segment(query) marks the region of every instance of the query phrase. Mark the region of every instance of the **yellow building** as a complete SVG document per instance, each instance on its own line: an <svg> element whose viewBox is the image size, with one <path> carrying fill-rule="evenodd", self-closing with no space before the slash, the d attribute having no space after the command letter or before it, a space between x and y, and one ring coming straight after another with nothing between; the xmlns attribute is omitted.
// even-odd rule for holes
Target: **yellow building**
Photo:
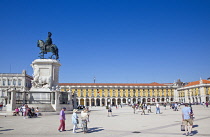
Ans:
<svg viewBox="0 0 210 137"><path fill-rule="evenodd" d="M60 83L59 86L61 87L61 91L64 95L70 92L73 96L73 103L75 107L75 105L96 106L106 106L109 104L113 105L120 104L144 103L148 103L152 104L157 102L161 103L172 102L176 101L174 96L176 92L177 87L175 84L171 83L163 84L157 83L153 82L155 83L142 83L136 84L132 83L128 84L118 83Z"/></svg>
<svg viewBox="0 0 210 137"><path fill-rule="evenodd" d="M210 87L210 81L208 80L200 79L202 80L190 82L186 85L183 87L177 89L178 94L178 98L179 102L197 103L201 103L204 102L209 101Z"/></svg>

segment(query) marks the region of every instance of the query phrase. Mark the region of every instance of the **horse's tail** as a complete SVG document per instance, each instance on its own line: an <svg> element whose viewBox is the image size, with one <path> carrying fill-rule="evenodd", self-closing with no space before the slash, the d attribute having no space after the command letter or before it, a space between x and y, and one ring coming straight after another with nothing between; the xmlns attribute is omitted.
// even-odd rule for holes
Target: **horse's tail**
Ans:
<svg viewBox="0 0 210 137"><path fill-rule="evenodd" d="M39 40L37 42L37 47L40 47Z"/></svg>
<svg viewBox="0 0 210 137"><path fill-rule="evenodd" d="M56 59L59 59L58 49L56 45L54 44L53 43L54 50L55 56L56 54Z"/></svg>
<svg viewBox="0 0 210 137"><path fill-rule="evenodd" d="M58 51L59 51L57 47L55 48L57 48L56 53L56 59L59 59L59 56Z"/></svg>

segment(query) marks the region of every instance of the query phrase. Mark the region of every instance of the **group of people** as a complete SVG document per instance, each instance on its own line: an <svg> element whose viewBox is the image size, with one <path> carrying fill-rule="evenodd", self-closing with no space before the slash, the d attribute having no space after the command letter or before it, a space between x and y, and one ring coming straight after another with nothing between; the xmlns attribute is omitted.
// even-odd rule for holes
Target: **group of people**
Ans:
<svg viewBox="0 0 210 137"><path fill-rule="evenodd" d="M176 102L172 103L170 103L170 109L174 110L175 111L179 111L177 110L181 108L181 104Z"/></svg>
<svg viewBox="0 0 210 137"><path fill-rule="evenodd" d="M148 113L152 113L151 109L151 105L149 104L143 103L141 104L132 104L132 108L134 109L134 115L135 113L135 112L137 109L142 110L141 116L143 113L145 116L145 112L147 109ZM179 108L180 110L180 103L179 105L176 101L176 103L171 103L170 105L170 109L173 109L174 111L178 111ZM156 110L156 114L160 114L160 105L161 104L157 103L155 105ZM163 105L166 111L166 107L167 105L165 102Z"/></svg>
<svg viewBox="0 0 210 137"><path fill-rule="evenodd" d="M148 113L152 113L151 106L150 104L142 103L140 104L132 104L132 107L134 111L134 115L136 112L136 110L140 109L138 110L142 110L142 111L141 115L145 115L145 113L146 109Z"/></svg>
<svg viewBox="0 0 210 137"><path fill-rule="evenodd" d="M203 107L206 108L204 107L208 108L209 102L207 100L205 104L205 102L202 102Z"/></svg>
<svg viewBox="0 0 210 137"><path fill-rule="evenodd" d="M20 116L20 114L21 112L23 117L24 115L24 119L26 119L28 115L28 118L37 117L38 117L40 112L39 113L39 108L37 107L36 109L32 107L30 109L26 103L25 105L23 104L20 108L16 107L14 113L13 111L13 116Z"/></svg>
<svg viewBox="0 0 210 137"><path fill-rule="evenodd" d="M88 132L87 123L88 121L89 123L89 116L88 109L86 108L82 110L81 113L81 126L84 133L87 133ZM65 122L66 118L65 113L66 109L64 106L60 112L60 124L58 128L59 133L60 132L63 131L67 131L65 129ZM78 109L74 109L73 112L71 119L72 118L73 129L73 133L76 133L77 128L78 130L79 118L77 114Z"/></svg>

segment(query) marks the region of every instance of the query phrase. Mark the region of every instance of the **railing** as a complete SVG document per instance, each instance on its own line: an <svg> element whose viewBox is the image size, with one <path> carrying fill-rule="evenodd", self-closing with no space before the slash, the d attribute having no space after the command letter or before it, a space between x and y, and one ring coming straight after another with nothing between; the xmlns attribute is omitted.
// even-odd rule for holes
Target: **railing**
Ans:
<svg viewBox="0 0 210 137"><path fill-rule="evenodd" d="M16 100L16 104L23 104L23 100Z"/></svg>
<svg viewBox="0 0 210 137"><path fill-rule="evenodd" d="M35 100L31 101L27 100L16 100L16 104L51 104L51 101L49 100Z"/></svg>
<svg viewBox="0 0 210 137"><path fill-rule="evenodd" d="M68 104L68 101L60 101L60 104Z"/></svg>
<svg viewBox="0 0 210 137"><path fill-rule="evenodd" d="M51 100L32 100L34 101L29 101L29 104L51 104Z"/></svg>

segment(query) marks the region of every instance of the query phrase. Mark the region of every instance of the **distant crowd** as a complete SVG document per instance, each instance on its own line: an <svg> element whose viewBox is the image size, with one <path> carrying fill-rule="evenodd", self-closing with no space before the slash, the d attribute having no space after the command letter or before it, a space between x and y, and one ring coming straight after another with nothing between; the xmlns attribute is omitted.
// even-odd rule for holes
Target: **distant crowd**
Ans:
<svg viewBox="0 0 210 137"><path fill-rule="evenodd" d="M22 115L24 119L29 118L37 117L41 114L40 113L38 106L36 109L33 107L30 108L27 104L24 105L23 103L23 105L18 108L19 107L16 107L13 113L13 116L18 116Z"/></svg>

